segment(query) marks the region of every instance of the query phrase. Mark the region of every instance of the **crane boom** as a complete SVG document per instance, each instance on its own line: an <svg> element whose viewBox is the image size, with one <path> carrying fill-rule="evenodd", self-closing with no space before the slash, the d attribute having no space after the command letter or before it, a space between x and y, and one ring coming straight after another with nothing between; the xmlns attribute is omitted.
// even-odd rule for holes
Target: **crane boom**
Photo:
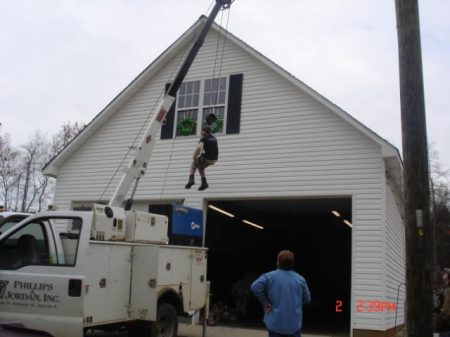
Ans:
<svg viewBox="0 0 450 337"><path fill-rule="evenodd" d="M217 0L201 31L188 54L175 79L167 91L165 96L157 109L148 126L134 156L131 160L128 166L110 200L109 206L115 206L120 207L124 201L129 190L135 180L136 186L140 178L145 174L152 151L156 142L156 135L167 113L172 106L175 100L176 94L192 64L196 56L204 41L205 37L221 8L228 8L231 4L233 0ZM130 202L127 208L131 207L131 199Z"/></svg>

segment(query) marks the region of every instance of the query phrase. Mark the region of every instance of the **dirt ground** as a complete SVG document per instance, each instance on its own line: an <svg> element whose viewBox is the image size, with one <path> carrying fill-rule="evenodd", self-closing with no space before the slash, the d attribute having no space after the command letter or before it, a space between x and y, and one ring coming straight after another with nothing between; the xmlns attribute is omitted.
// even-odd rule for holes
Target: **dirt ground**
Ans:
<svg viewBox="0 0 450 337"><path fill-rule="evenodd" d="M206 337L267 337L268 335L265 330L248 329L232 327L207 327L206 333ZM195 325L180 324L179 328L178 337L202 337L202 327ZM335 337L330 335L324 335L302 334L302 337Z"/></svg>

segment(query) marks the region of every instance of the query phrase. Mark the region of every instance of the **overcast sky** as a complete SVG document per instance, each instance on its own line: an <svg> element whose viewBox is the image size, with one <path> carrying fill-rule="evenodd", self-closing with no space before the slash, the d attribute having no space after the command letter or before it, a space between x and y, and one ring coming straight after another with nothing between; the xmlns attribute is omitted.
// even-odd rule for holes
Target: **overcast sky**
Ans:
<svg viewBox="0 0 450 337"><path fill-rule="evenodd" d="M0 0L0 113L1 131L9 133L15 145L21 145L36 129L51 135L66 121L81 121L87 123L101 110L150 63L196 21L200 15L207 13L212 0ZM396 146L401 150L401 139L397 45L394 0L236 0L231 8L228 30L301 80ZM450 86L450 0L419 0L420 6L428 135L429 140L439 152L442 163L450 169ZM216 22L220 22L220 13Z"/></svg>

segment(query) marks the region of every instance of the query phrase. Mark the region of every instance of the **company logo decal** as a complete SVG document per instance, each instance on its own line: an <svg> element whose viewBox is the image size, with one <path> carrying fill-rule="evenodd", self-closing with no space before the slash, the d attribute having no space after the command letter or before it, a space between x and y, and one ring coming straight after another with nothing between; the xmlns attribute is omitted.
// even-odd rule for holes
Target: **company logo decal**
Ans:
<svg viewBox="0 0 450 337"><path fill-rule="evenodd" d="M16 280L12 281L4 280L0 280L0 305L5 305L25 307L30 307L44 309L54 309L58 308L60 301L59 295L57 295L53 283L39 282L27 282Z"/></svg>
<svg viewBox="0 0 450 337"><path fill-rule="evenodd" d="M6 291L7 286L9 283L9 281L5 280L0 280L0 299L3 299Z"/></svg>
<svg viewBox="0 0 450 337"><path fill-rule="evenodd" d="M191 228L192 230L199 229L202 227L194 222L191 222Z"/></svg>

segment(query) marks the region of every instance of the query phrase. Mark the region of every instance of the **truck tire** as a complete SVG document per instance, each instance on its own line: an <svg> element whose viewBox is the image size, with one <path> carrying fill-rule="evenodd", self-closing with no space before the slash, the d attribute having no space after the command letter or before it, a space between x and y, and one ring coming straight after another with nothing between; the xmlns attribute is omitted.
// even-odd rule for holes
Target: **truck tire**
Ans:
<svg viewBox="0 0 450 337"><path fill-rule="evenodd" d="M152 323L147 321L135 321L128 326L128 337L151 337Z"/></svg>
<svg viewBox="0 0 450 337"><path fill-rule="evenodd" d="M177 312L173 305L169 303L162 303L158 306L157 313L157 321L152 324L152 332L151 337L176 337L178 329L178 319Z"/></svg>

